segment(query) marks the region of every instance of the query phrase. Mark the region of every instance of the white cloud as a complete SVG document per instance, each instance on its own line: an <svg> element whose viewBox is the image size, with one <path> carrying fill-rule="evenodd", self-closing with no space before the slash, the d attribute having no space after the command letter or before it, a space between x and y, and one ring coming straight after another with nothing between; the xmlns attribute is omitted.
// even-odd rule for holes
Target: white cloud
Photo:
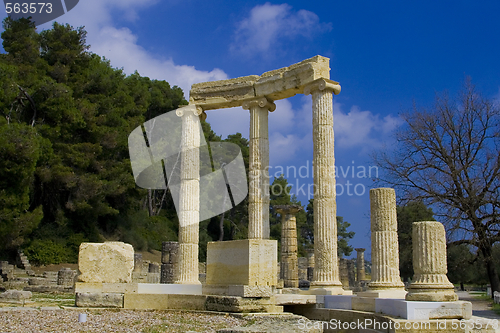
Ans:
<svg viewBox="0 0 500 333"><path fill-rule="evenodd" d="M266 2L264 5L258 5L251 9L249 17L242 20L238 25L233 38L234 40L230 47L232 52L250 55L257 53L265 53L269 51L271 47L275 50L279 41L285 39L292 39L298 36L308 37L312 36L314 32L327 30L331 30L331 24L319 23L319 17L314 13L306 10L292 11L292 7L287 4L275 5Z"/></svg>
<svg viewBox="0 0 500 333"><path fill-rule="evenodd" d="M103 55L110 59L113 66L122 67L127 74L132 74L136 69L141 75L154 79L158 79L165 80L172 85L176 85L182 88L187 99L190 88L193 83L217 80L228 79L227 75L221 70L216 68L209 72L197 70L194 66L182 65L176 65L172 59L163 59L149 53L137 43L137 37L127 28L119 29L107 26L99 30L98 44L93 44L91 50L99 55Z"/></svg>
<svg viewBox="0 0 500 333"><path fill-rule="evenodd" d="M245 110L240 107L236 108L212 110L207 111L207 122L209 122L213 130L217 135L221 135L224 140L228 135L237 133L238 132L242 134L245 138L249 139L249 133L250 115L248 110Z"/></svg>
<svg viewBox="0 0 500 333"><path fill-rule="evenodd" d="M348 113L342 112L342 104L338 103L334 103L334 129L335 133L336 147L341 148L361 147L363 152L367 148L374 148L382 146L386 140L387 136L395 129L403 123L401 118L388 115L381 119L379 115L374 114L370 111L361 111L358 106L352 106Z"/></svg>
<svg viewBox="0 0 500 333"><path fill-rule="evenodd" d="M75 27L85 26L87 33L87 44L91 44L91 51L107 58L114 67L123 68L126 74L131 74L136 70L143 76L147 76L153 79L166 80L172 86L176 85L182 88L186 98L188 98L190 87L194 83L228 78L227 74L220 69L216 68L210 71L201 71L190 65L177 63L172 59L149 53L140 45L137 37L131 30L125 27L117 27L112 16L119 16L127 21L133 22L139 19L139 13L149 10L154 10L154 5L159 3L159 0L82 0L68 13L55 20L60 23L68 23ZM51 28L53 21L40 26L37 31Z"/></svg>

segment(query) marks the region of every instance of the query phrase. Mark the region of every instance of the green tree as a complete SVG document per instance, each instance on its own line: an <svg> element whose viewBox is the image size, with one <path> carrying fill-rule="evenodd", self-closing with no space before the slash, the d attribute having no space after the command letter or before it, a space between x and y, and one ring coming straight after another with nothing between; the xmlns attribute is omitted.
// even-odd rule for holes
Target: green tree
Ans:
<svg viewBox="0 0 500 333"><path fill-rule="evenodd" d="M448 273L447 275L450 281L455 284L460 284L461 290L464 290L464 284L470 284L484 285L488 282L488 278L482 258L471 251L470 247L466 244L461 244L457 245L452 245L447 248L447 263Z"/></svg>
<svg viewBox="0 0 500 333"><path fill-rule="evenodd" d="M403 280L407 281L413 278L414 271L413 270L413 256L412 233L412 226L413 222L424 221L434 221L433 213L432 209L426 207L424 203L420 201L414 201L402 206L397 207L398 238L399 246L399 261L400 275Z"/></svg>
<svg viewBox="0 0 500 333"><path fill-rule="evenodd" d="M137 187L133 178L128 153L128 134L148 119L186 104L181 89L165 82L142 77L137 73L127 77L121 70L111 67L109 61L89 52L84 29L54 23L53 28L37 34L34 24L28 19L12 20L8 17L3 23L5 30L2 34L4 48L7 54L0 54L0 112L3 116L0 121L1 149L0 173L2 178L0 209L0 237L4 237L0 248L19 246L29 247L34 256L43 253L43 242L33 241L40 238L66 249L72 249L76 238L97 241L112 239L131 240L134 246L159 249L161 241L176 238L177 219L171 198L164 191L152 193ZM136 237L130 235L131 230L136 231ZM13 177L17 177L17 183L13 183ZM75 233L83 236L74 238ZM145 217L142 210L148 211Z"/></svg>
<svg viewBox="0 0 500 333"><path fill-rule="evenodd" d="M352 231L347 231L348 227L350 227L350 223L343 220L343 217L338 216L336 217L337 223L337 253L339 258L342 258L344 256L348 256L352 253L353 249L352 247L348 245L349 240L353 238L356 232ZM308 205L306 209L306 221L301 232L305 240L307 240L308 244L314 244L314 199L310 199Z"/></svg>
<svg viewBox="0 0 500 333"><path fill-rule="evenodd" d="M0 128L0 241L4 249L12 252L24 242L24 237L28 235L36 228L43 216L42 207L34 204L32 188L33 184L36 164L39 158L40 151L39 146L39 140L34 129L24 124L13 123L9 124L4 123Z"/></svg>

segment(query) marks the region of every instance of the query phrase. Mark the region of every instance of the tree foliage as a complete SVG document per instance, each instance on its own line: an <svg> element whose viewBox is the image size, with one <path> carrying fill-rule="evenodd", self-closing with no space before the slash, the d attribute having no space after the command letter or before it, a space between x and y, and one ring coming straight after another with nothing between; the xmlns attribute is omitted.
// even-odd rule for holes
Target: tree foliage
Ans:
<svg viewBox="0 0 500 333"><path fill-rule="evenodd" d="M481 96L467 78L458 99L452 99L445 95L437 97L435 105L432 109L415 109L403 115L405 124L397 134L398 145L395 151L382 153L375 155L375 164L387 173L382 182L398 188L407 200L420 200L436 208L434 213L446 226L451 239L456 244L468 244L478 249L483 258L493 290L500 291L500 282L492 254L492 246L500 240L500 112L499 105Z"/></svg>
<svg viewBox="0 0 500 333"><path fill-rule="evenodd" d="M338 216L336 217L337 223L337 253L339 258L351 255L353 248L348 245L349 240L353 238L356 232L352 231L346 231L351 224L348 222L343 220L343 217ZM306 239L309 244L314 244L314 199L310 199L308 205L306 209L306 221L305 225L302 230L303 237Z"/></svg>
<svg viewBox="0 0 500 333"><path fill-rule="evenodd" d="M161 236L165 240L175 234L176 216L171 214L174 204L165 199L161 216L150 212L144 216L139 212L148 207L148 191L136 187L129 160L127 139L130 132L145 121L187 103L180 88L170 86L167 82L154 80L135 74L127 76L119 69L111 67L109 61L89 52L84 29L54 23L52 29L37 33L34 24L28 19L13 20L7 17L3 23L5 31L1 35L6 53L0 55L0 198L0 247L6 250L14 250L20 246L28 247L39 262L47 262L47 256L42 253L43 248L49 246L69 249L72 245L67 240L75 234L82 234L81 240L100 241L107 239L126 239L132 230L140 230L138 240L131 240L136 247L146 243L145 248L159 248ZM136 221L129 221L134 216L142 216Z"/></svg>
<svg viewBox="0 0 500 333"><path fill-rule="evenodd" d="M424 203L420 201L414 201L402 206L397 206L398 239L399 245L399 261L400 275L403 280L407 281L413 278L414 271L413 270L413 255L412 228L413 222L426 221L434 221L433 213L432 209L426 207Z"/></svg>

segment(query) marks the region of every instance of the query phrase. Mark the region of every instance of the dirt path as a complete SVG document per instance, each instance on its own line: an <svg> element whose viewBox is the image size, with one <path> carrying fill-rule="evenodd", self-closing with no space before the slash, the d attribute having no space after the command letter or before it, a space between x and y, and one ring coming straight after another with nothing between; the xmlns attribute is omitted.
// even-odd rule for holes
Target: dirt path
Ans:
<svg viewBox="0 0 500 333"><path fill-rule="evenodd" d="M472 294L468 292L464 291L460 291L456 293L459 295L459 300L468 301L472 303L473 316L481 317L491 319L499 319L500 321L500 316L490 309L492 309L491 304L492 302L488 300L479 299Z"/></svg>

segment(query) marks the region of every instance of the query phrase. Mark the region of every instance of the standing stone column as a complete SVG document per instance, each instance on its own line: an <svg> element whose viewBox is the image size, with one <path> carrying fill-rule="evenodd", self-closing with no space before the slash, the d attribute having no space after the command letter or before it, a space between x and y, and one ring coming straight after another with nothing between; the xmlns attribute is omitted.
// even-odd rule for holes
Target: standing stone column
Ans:
<svg viewBox="0 0 500 333"><path fill-rule="evenodd" d="M298 288L299 284L298 269L297 244L297 240L296 219L295 215L304 208L298 205L278 205L274 207L278 213L282 216L281 250L281 256L280 277L284 282L284 288Z"/></svg>
<svg viewBox="0 0 500 333"><path fill-rule="evenodd" d="M136 272L141 273L143 268L143 258L141 253L134 253L134 270L132 271Z"/></svg>
<svg viewBox="0 0 500 333"><path fill-rule="evenodd" d="M269 202L270 198L269 193L269 177L268 173L269 165L268 115L269 111L274 111L276 107L273 102L264 97L260 97L249 101L244 102L242 108L250 111L249 174L249 216L248 239L269 239Z"/></svg>
<svg viewBox="0 0 500 333"><path fill-rule="evenodd" d="M372 271L372 276L369 288L373 290L390 289L399 289L404 290L404 285L400 278L399 269L399 254L397 228L396 199L394 188L378 188L370 190L371 226Z"/></svg>
<svg viewBox="0 0 500 333"><path fill-rule="evenodd" d="M202 113L201 108L191 105L177 109L176 113L182 120L181 158L179 206L178 217L179 215L179 238L178 261L178 272L175 283L182 284L200 284L198 274L198 253L199 231L199 184L200 178L199 171L200 167L199 162L200 130L199 117Z"/></svg>
<svg viewBox="0 0 500 333"><path fill-rule="evenodd" d="M357 268L356 281L359 282L365 279L365 270L364 253L365 249L363 248L356 248L357 254L357 259L356 264Z"/></svg>
<svg viewBox="0 0 500 333"><path fill-rule="evenodd" d="M454 290L454 286L449 281L446 275L447 271L446 239L444 226L440 222L432 221L426 221L422 222L414 222L412 227L413 253L414 279L412 283L409 287L406 299L412 301L457 301L458 297Z"/></svg>
<svg viewBox="0 0 500 333"><path fill-rule="evenodd" d="M162 242L162 261L161 270L160 283L165 284L169 284L173 283L176 279L177 254L179 245L178 242L169 241L171 242Z"/></svg>
<svg viewBox="0 0 500 333"><path fill-rule="evenodd" d="M314 249L309 249L308 251L307 249L308 259L307 276L307 280L311 282L313 280L314 266L315 261L314 254Z"/></svg>
<svg viewBox="0 0 500 333"><path fill-rule="evenodd" d="M305 95L311 94L312 98L314 155L313 159L314 171L314 238L315 266L313 280L310 288L323 289L317 293L338 294L343 294L342 285L339 278L339 272L337 252L337 233L336 210L335 175L334 142L333 119L333 108L332 93L339 94L341 85L328 79L317 79L303 89Z"/></svg>

